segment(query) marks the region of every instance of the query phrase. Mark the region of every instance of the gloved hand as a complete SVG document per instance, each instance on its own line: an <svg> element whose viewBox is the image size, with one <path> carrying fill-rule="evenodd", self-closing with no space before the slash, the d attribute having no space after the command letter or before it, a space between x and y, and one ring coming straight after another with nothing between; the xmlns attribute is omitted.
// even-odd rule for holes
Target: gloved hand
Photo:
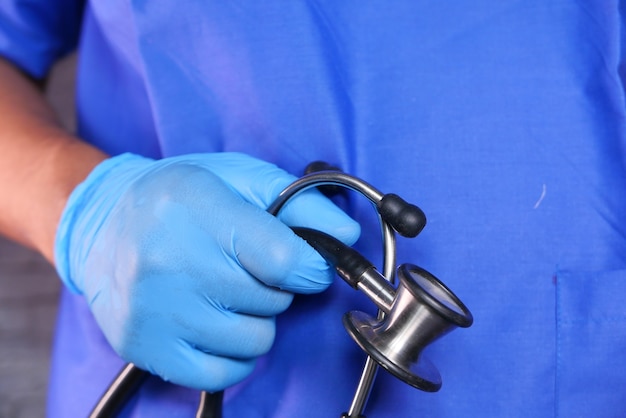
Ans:
<svg viewBox="0 0 626 418"><path fill-rule="evenodd" d="M127 154L104 160L72 194L60 220L55 247L57 270L68 287L85 296L98 323L111 345L123 359L175 383L194 388L211 391L221 390L245 378L254 368L255 358L267 352L272 345L275 333L274 316L288 308L294 293L312 293L324 290L332 281L333 273L321 257L286 225L306 226L324 231L351 245L359 237L359 226L319 193L312 190L295 197L281 212L280 220L264 212L281 190L296 178L274 166L242 154L217 153L191 155L155 160Z"/></svg>

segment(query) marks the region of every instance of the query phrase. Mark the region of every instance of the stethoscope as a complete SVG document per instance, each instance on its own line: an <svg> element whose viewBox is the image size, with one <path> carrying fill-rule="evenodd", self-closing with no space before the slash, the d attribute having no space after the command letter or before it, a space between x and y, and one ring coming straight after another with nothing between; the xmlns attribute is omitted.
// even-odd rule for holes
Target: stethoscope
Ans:
<svg viewBox="0 0 626 418"><path fill-rule="evenodd" d="M309 164L306 174L285 188L266 211L276 216L287 202L297 194L311 188L346 188L361 194L371 201L376 209L382 230L383 250L383 273L357 251L331 236L320 231L298 227L291 228L321 254L343 280L352 287L363 292L378 308L377 317L358 311L347 312L343 318L343 324L350 336L365 352L367 356L351 405L341 418L362 418L379 366L406 383L422 391L437 392L443 383L437 368L421 354L426 346L457 327L470 327L473 321L472 314L456 295L432 274L414 264L402 264L396 269L396 233L409 238L417 236L427 224L423 211L394 194L384 194L363 180L337 170L323 163ZM120 372L90 414L90 418L114 417L149 374L130 363ZM213 393L201 392L196 418L222 418L222 392ZM396 270L399 281L397 288L393 286Z"/></svg>

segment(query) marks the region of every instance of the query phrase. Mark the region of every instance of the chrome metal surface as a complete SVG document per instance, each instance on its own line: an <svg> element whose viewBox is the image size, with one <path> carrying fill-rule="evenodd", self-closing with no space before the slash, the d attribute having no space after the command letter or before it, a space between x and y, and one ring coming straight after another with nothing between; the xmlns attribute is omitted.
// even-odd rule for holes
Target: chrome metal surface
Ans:
<svg viewBox="0 0 626 418"><path fill-rule="evenodd" d="M373 301L383 313L389 313L395 296L395 290L391 284L377 271L373 268L370 268L363 273L357 285L357 288L367 295L369 299Z"/></svg>
<svg viewBox="0 0 626 418"><path fill-rule="evenodd" d="M399 276L400 282L391 309L384 319L374 318L367 314L355 311L349 313L344 316L344 325L357 344L382 366L404 382L425 391L437 391L441 386L441 378L436 368L428 361L421 356L423 349L432 342L459 326L464 327L470 326L473 320L470 312L450 290L431 274L416 266L407 264L399 267Z"/></svg>

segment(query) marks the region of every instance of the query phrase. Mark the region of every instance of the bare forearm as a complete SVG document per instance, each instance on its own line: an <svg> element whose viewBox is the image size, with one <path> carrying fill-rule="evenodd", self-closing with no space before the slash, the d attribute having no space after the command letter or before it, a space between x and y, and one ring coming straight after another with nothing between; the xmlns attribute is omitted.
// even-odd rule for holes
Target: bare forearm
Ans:
<svg viewBox="0 0 626 418"><path fill-rule="evenodd" d="M53 246L56 227L67 198L76 185L85 178L92 168L106 157L102 152L78 140L63 129L36 86L8 63L0 59L0 233L38 251L53 262Z"/></svg>

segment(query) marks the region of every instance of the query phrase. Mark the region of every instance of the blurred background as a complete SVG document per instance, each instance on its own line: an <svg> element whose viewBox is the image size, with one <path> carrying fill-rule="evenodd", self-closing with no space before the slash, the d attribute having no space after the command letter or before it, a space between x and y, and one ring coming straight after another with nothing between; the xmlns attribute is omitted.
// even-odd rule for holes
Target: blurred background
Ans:
<svg viewBox="0 0 626 418"><path fill-rule="evenodd" d="M36 418L45 416L45 409L50 350L52 341L60 283L53 268L36 252L26 249L0 237L0 418ZM46 90L47 99L57 111L63 124L73 130L75 125L74 112L74 72L76 57L70 56L63 60L54 68Z"/></svg>

